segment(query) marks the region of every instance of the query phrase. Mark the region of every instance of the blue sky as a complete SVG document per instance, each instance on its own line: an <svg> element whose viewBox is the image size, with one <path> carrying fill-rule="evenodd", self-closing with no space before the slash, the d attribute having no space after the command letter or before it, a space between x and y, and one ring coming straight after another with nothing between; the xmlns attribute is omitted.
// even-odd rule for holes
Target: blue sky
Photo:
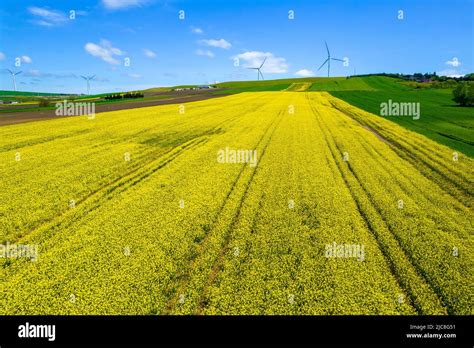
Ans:
<svg viewBox="0 0 474 348"><path fill-rule="evenodd" d="M17 78L18 90L78 93L85 93L86 84L79 76L96 74L95 81L91 81L91 92L96 93L185 84L205 84L216 81L256 79L256 72L245 68L257 65L267 56L263 72L266 79L302 76L326 76L326 69L317 70L326 57L324 41L328 42L333 57L349 59L349 67L334 61L331 67L331 76L383 72L407 73L435 71L444 75L458 75L473 72L473 12L473 0L352 1L348 0L288 1L205 0L182 1L146 0L103 0L57 1L2 0L0 4L0 89L12 89L12 80L4 69L23 71ZM294 11L294 19L289 19L289 10ZM179 19L180 11L184 11L184 19ZM75 12L75 19L70 18L71 10ZM127 57L131 65L126 67ZM399 19L402 10L404 19Z"/></svg>

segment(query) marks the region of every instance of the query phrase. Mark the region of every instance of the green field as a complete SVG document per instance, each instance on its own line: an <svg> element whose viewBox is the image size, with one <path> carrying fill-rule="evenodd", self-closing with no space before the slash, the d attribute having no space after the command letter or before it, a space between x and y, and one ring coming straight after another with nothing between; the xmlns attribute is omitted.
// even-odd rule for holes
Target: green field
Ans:
<svg viewBox="0 0 474 348"><path fill-rule="evenodd" d="M366 78L354 77L355 78L324 79L312 84L310 91L331 91L348 90L352 90L369 91L376 90L376 88L373 84L377 85L377 81L370 77Z"/></svg>
<svg viewBox="0 0 474 348"><path fill-rule="evenodd" d="M408 129L424 135L440 143L448 146L469 156L474 157L474 108L457 106L452 100L452 89L412 89L397 83L379 83L379 87L375 81L370 81L371 86L380 88L375 91L332 91L331 94L353 105L377 115L380 115L380 104L389 100L400 102L420 102L420 118L416 120L411 117L385 117L388 119Z"/></svg>
<svg viewBox="0 0 474 348"><path fill-rule="evenodd" d="M216 85L217 87L230 89L242 92L251 91L274 91L287 89L291 84L311 83L310 91L326 91L349 90L365 90L363 91L392 88L396 80L388 77L370 77L355 77L351 78L341 77L332 77L328 78L322 77L300 78L279 79L271 80L249 81L237 81L220 83Z"/></svg>
<svg viewBox="0 0 474 348"><path fill-rule="evenodd" d="M63 95L67 95L69 94L53 93L48 93L34 92L16 91L4 90L0 90L0 97L6 96L13 97L18 97L25 96L29 97L36 96L53 96L55 97Z"/></svg>
<svg viewBox="0 0 474 348"><path fill-rule="evenodd" d="M309 78L298 78L278 79L270 80L248 81L234 81L219 83L215 87L228 89L236 93L244 92L267 91L272 91L285 90L291 85L295 83L309 83L313 84L318 83L323 83L328 78L313 77ZM336 80L341 81L346 79L341 77L337 77L335 78L330 78L331 81Z"/></svg>

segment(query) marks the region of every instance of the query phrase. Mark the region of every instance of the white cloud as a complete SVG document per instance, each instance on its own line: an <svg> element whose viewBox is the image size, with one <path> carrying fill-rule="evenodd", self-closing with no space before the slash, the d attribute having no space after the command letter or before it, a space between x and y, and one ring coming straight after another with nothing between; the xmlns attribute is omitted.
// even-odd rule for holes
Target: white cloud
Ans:
<svg viewBox="0 0 474 348"><path fill-rule="evenodd" d="M437 72L437 75L442 76L444 76L454 78L458 78L463 76L465 75L461 73L455 69L451 69L456 68L460 66L462 64L457 57L453 57L452 59L445 62L445 64L452 67L452 68L444 70Z"/></svg>
<svg viewBox="0 0 474 348"><path fill-rule="evenodd" d="M262 68L262 72L267 73L286 73L288 70L288 65L285 58L281 57L276 57L273 53L269 52L252 51L248 51L241 54L232 57L233 59L237 58L245 63L243 64L243 68L258 67L261 65L265 58L267 58L263 67Z"/></svg>
<svg viewBox="0 0 474 348"><path fill-rule="evenodd" d="M314 72L311 70L306 69L302 69L298 71L294 74L297 76L306 77L314 76Z"/></svg>
<svg viewBox="0 0 474 348"><path fill-rule="evenodd" d="M38 70L33 69L28 71L23 75L30 77L44 77L44 74L42 73Z"/></svg>
<svg viewBox="0 0 474 348"><path fill-rule="evenodd" d="M5 59L6 57L4 53L0 52L0 61Z"/></svg>
<svg viewBox="0 0 474 348"><path fill-rule="evenodd" d="M224 49L228 49L232 46L229 42L224 39L214 40L216 39L210 39L208 40L199 40L198 42L199 44L208 46L220 48Z"/></svg>
<svg viewBox="0 0 474 348"><path fill-rule="evenodd" d="M204 50L198 49L197 51L196 49L196 54L200 56L206 56L210 58L213 58L214 57L214 53L212 51L208 50Z"/></svg>
<svg viewBox="0 0 474 348"><path fill-rule="evenodd" d="M145 48L144 50L143 48L143 53L144 53L146 57L150 58L154 58L156 57L156 53L149 49Z"/></svg>
<svg viewBox="0 0 474 348"><path fill-rule="evenodd" d="M135 79L138 79L142 77L142 75L135 73L128 73L127 76Z"/></svg>
<svg viewBox="0 0 474 348"><path fill-rule="evenodd" d="M110 10L117 10L132 7L140 6L150 1L147 0L103 0L101 1L104 7Z"/></svg>
<svg viewBox="0 0 474 348"><path fill-rule="evenodd" d="M111 81L107 78L105 77L96 76L93 80L97 82L109 82Z"/></svg>
<svg viewBox="0 0 474 348"><path fill-rule="evenodd" d="M119 61L113 56L120 56L124 54L120 49L113 47L109 41L105 40L101 40L100 44L91 43L87 43L84 48L88 53L95 57L99 57L104 61L110 64L118 65Z"/></svg>
<svg viewBox="0 0 474 348"><path fill-rule="evenodd" d="M462 74L458 72L457 71L452 69L447 69L449 70L445 70L437 72L438 77L439 76L443 76L455 78L463 77L466 74Z"/></svg>
<svg viewBox="0 0 474 348"><path fill-rule="evenodd" d="M19 57L21 61L21 62L29 64L32 63L32 59L28 56L26 55L22 55L24 56Z"/></svg>
<svg viewBox="0 0 474 348"><path fill-rule="evenodd" d="M62 12L54 10L50 10L45 8L35 7L28 7L28 11L37 18L40 18L31 22L39 25L44 26L50 27L60 25L67 21L68 17Z"/></svg>
<svg viewBox="0 0 474 348"><path fill-rule="evenodd" d="M35 79L40 77L43 78L54 78L58 79L65 78L79 78L73 73L55 73L43 72L39 70L35 69L31 69L25 72L24 71L24 76L28 77L32 77L35 81L39 79Z"/></svg>
<svg viewBox="0 0 474 348"><path fill-rule="evenodd" d="M43 20L36 20L31 22L33 23L41 26L51 27L55 26L51 23Z"/></svg>
<svg viewBox="0 0 474 348"><path fill-rule="evenodd" d="M202 34L204 33L202 29L197 27L191 27L191 32L195 34Z"/></svg>
<svg viewBox="0 0 474 348"><path fill-rule="evenodd" d="M445 62L445 64L455 67L457 67L462 64L461 63L458 59L457 57L453 57L452 59Z"/></svg>

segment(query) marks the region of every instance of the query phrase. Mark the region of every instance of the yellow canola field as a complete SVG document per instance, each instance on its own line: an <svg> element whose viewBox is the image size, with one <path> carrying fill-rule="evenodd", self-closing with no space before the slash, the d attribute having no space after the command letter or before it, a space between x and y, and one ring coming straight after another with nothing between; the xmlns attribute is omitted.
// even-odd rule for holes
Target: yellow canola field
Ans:
<svg viewBox="0 0 474 348"><path fill-rule="evenodd" d="M453 161L452 150L326 94L285 92L247 93L181 105L170 105L98 114L94 120L80 117L0 127L0 244L37 246L36 261L23 257L0 258L0 314L449 314L472 314L472 197L473 161L461 154Z"/></svg>

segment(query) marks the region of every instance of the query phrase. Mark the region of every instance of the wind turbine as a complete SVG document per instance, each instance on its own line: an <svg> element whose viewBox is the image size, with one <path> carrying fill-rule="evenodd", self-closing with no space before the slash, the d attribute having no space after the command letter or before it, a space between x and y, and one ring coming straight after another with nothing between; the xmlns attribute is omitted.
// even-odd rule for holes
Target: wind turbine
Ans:
<svg viewBox="0 0 474 348"><path fill-rule="evenodd" d="M327 62L328 66L328 78L330 75L330 64L331 60L339 61L344 62L344 60L339 59L331 57L330 52L327 44L325 40L326 50L327 48L327 54L328 54L327 58L324 62L318 69L318 72Z"/></svg>
<svg viewBox="0 0 474 348"><path fill-rule="evenodd" d="M81 76L85 81L86 79L87 85L87 93L89 96L90 92L90 80L93 80L94 79L96 75L92 75L94 76L85 77L87 76Z"/></svg>
<svg viewBox="0 0 474 348"><path fill-rule="evenodd" d="M263 80L264 80L263 73L262 75L261 69L263 66L267 58L268 57L265 57L262 63L258 68L256 67L251 67L247 69L250 69L257 70L258 81L259 80L261 75L262 79Z"/></svg>
<svg viewBox="0 0 474 348"><path fill-rule="evenodd" d="M11 75L13 79L14 92L15 91L17 91L16 82L16 75L20 74L23 71L21 71L14 73L12 73L14 72L8 69L6 69Z"/></svg>

